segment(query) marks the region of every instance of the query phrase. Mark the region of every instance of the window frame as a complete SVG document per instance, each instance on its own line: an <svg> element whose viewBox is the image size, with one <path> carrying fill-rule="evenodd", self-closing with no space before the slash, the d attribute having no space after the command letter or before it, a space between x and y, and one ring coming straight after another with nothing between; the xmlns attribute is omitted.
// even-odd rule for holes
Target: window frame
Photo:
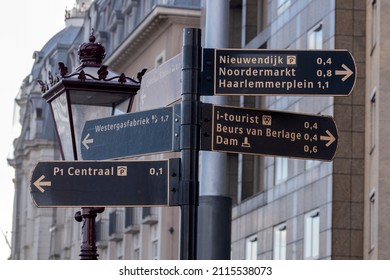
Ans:
<svg viewBox="0 0 390 280"><path fill-rule="evenodd" d="M376 127L377 117L376 118L377 110L377 97L376 88L374 88L371 94L370 103L370 125L371 129L370 142L370 153L371 155L374 150L376 145L376 131L377 131Z"/></svg>
<svg viewBox="0 0 390 280"><path fill-rule="evenodd" d="M280 157L276 157L275 160L275 185L279 184L285 181L288 177L288 158Z"/></svg>
<svg viewBox="0 0 390 280"><path fill-rule="evenodd" d="M287 228L286 223L281 223L281 224L274 226L273 233L273 259L276 260L286 260L287 252Z"/></svg>
<svg viewBox="0 0 390 280"><path fill-rule="evenodd" d="M253 235L252 235L246 238L245 249L245 259L248 260L255 260L257 259L258 249L258 241L257 234Z"/></svg>
<svg viewBox="0 0 390 280"><path fill-rule="evenodd" d="M312 211L305 214L304 223L304 259L318 259L320 254L320 231L321 233L320 226L320 213L319 209L317 209Z"/></svg>
<svg viewBox="0 0 390 280"><path fill-rule="evenodd" d="M376 209L375 211L376 205L376 193L374 188L370 193L369 197L370 203L370 209L369 207L370 212L369 214L370 219L369 223L370 227L370 251L374 249L376 245L376 233L377 235L376 226Z"/></svg>
<svg viewBox="0 0 390 280"><path fill-rule="evenodd" d="M309 30L308 35L307 43L308 49L315 49L319 50L323 49L323 26L322 22L319 23L314 26L314 27ZM312 43L312 42L314 42L313 46Z"/></svg>

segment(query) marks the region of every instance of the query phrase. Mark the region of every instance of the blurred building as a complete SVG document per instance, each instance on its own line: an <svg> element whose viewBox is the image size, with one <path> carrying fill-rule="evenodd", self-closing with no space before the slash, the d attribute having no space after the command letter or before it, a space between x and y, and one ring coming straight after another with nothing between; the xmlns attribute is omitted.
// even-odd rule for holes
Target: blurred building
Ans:
<svg viewBox="0 0 390 280"><path fill-rule="evenodd" d="M63 61L70 68L77 66L77 47L87 39L93 27L97 41L105 45L107 56L104 62L117 72L123 72L128 76L133 76L143 68L151 69L181 64L178 55L182 46L182 31L184 27L201 27L204 34L212 27L207 21L207 13L211 13L215 19L228 24L228 47L260 49L347 49L354 56L357 68L357 80L353 91L349 97L284 96L248 97L229 97L226 103L237 106L333 116L338 127L339 141L336 156L332 162L292 159L280 157L228 154L226 160L226 191L232 199L230 257L236 259L384 259L390 258L390 251L386 244L388 234L386 176L387 165L386 138L386 98L382 94L387 88L387 26L386 13L389 9L387 1L373 0L227 0L229 7L227 12L207 9L206 1L176 0L124 1L101 0L78 2L74 9L66 13L66 28L57 34L38 52L34 54L35 63L31 73L23 82L17 101L21 109L22 133L15 143L15 155L11 163L15 168L15 211L12 247L12 259L77 259L80 247L81 225L74 220L73 216L77 209L41 209L32 205L28 187L30 174L37 161L60 159L50 114L35 80L47 80L47 70L55 72L57 61ZM179 208L106 208L97 220L98 250L101 259L177 259L179 250ZM136 111L165 106L178 101L180 93L156 92L156 96L144 95L142 87L132 110ZM157 155L153 158L159 158L171 155Z"/></svg>
<svg viewBox="0 0 390 280"><path fill-rule="evenodd" d="M63 61L71 70L79 65L77 50L81 43L87 42L92 29L96 38L106 49L106 57L112 70L134 77L142 68L153 69L181 52L183 27L200 27L200 1L177 0L173 1L123 1L99 0L97 1L78 1L74 8L65 12L65 28L51 38L41 50L34 53L35 62L32 71L24 80L16 100L20 108L21 135L15 140L14 158L8 162L15 168L15 193L12 247L11 259L78 259L81 245L81 223L75 222L74 215L78 209L51 208L36 208L31 199L29 185L31 173L38 161L47 160L59 160L60 156L51 115L49 108L41 96L41 91L37 79L48 81L48 72L58 73L58 62ZM97 223L97 240L98 252L101 259L177 259L179 251L178 226L178 208L157 208L107 209L99 217Z"/></svg>
<svg viewBox="0 0 390 280"><path fill-rule="evenodd" d="M232 257L239 259L247 258L270 259L363 259L364 163L364 144L365 48L365 1L304 1L280 0L276 1L231 1L231 21L233 31L232 46L237 47L279 49L347 49L355 58L358 71L356 85L350 97L286 97L272 96L261 99L244 98L239 101L246 106L333 116L339 131L339 142L337 152L333 162L326 162L268 157L238 156L239 169L243 172L237 185L237 204L233 209L232 244Z"/></svg>
<svg viewBox="0 0 390 280"><path fill-rule="evenodd" d="M364 197L364 258L371 259L390 259L390 247L388 243L390 224L388 220L389 212L388 201L390 194L387 189L389 178L388 174L389 162L387 143L389 139L387 125L388 115L388 111L386 107L387 101L387 92L390 86L388 76L390 69L388 63L390 56L389 48L387 47L389 43L389 19L386 12L390 10L390 3L387 1L371 0L366 2L366 43L365 100L365 120L364 124L366 128L365 141L364 184L365 182Z"/></svg>

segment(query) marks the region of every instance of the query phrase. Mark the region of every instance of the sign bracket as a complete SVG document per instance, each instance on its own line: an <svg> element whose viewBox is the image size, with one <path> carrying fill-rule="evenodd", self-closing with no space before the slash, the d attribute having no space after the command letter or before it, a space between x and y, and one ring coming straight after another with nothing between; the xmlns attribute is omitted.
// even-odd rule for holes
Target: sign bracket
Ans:
<svg viewBox="0 0 390 280"><path fill-rule="evenodd" d="M169 162L169 167L170 165L169 172L170 179L169 188L169 206L179 206L179 198L180 178L180 161L179 157L174 159L170 159Z"/></svg>
<svg viewBox="0 0 390 280"><path fill-rule="evenodd" d="M201 145L200 149L202 150L211 151L212 149L211 145L212 141L211 140L213 133L213 123L212 119L213 105L211 104L205 103L201 103L201 133L200 137L201 137L200 145Z"/></svg>

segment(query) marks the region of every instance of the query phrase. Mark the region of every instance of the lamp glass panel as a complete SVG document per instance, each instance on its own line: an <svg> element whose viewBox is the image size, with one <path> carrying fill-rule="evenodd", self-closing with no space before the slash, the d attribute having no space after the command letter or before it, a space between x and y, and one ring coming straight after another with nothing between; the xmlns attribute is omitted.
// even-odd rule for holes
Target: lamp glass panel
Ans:
<svg viewBox="0 0 390 280"><path fill-rule="evenodd" d="M128 98L128 99L122 102L116 106L115 107L114 111L114 115L119 115L123 114L128 113L129 109L130 101L132 100L132 98Z"/></svg>
<svg viewBox="0 0 390 280"><path fill-rule="evenodd" d="M82 131L86 122L90 120L98 119L108 117L112 115L113 108L109 107L97 106L88 105L72 104L72 112L76 142L77 156L78 159L82 159L81 152L82 139L81 138Z"/></svg>
<svg viewBox="0 0 390 280"><path fill-rule="evenodd" d="M63 157L64 160L69 159L73 159L73 153L72 138L70 126L70 121L68 108L68 104L66 94L62 94L57 97L51 101L51 105L55 123L55 127L56 126Z"/></svg>

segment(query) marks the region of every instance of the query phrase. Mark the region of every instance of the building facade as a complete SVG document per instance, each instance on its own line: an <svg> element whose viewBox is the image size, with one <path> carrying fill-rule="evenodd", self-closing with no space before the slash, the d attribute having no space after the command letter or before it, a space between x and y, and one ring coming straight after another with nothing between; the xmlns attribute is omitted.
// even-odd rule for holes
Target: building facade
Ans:
<svg viewBox="0 0 390 280"><path fill-rule="evenodd" d="M365 26L365 1L281 1L237 1L231 12L232 29L242 31L232 43L234 47L281 49L347 49L354 56L358 71L356 85L350 97L288 97L272 96L261 99L244 98L239 101L246 106L313 114L333 116L339 132L339 141L336 155L332 162L325 162L284 158L244 156L238 160L243 180L237 184L237 205L233 207L232 246L232 258L237 259L251 258L262 259L363 259L363 244L364 134L364 108Z"/></svg>
<svg viewBox="0 0 390 280"><path fill-rule="evenodd" d="M385 221L387 196L386 185L387 156L385 147L386 135L386 102L383 93L386 88L387 58L386 41L388 3L377 0L230 0L228 12L206 10L206 1L158 1L122 1L100 0L77 6L67 14L67 27L51 39L41 51L36 53L33 71L23 83L22 90L17 99L21 108L22 134L16 141L14 158L11 162L15 169L15 211L12 250L12 259L77 259L80 246L81 225L74 221L73 216L77 209L40 209L31 204L28 188L29 174L39 160L60 159L48 108L42 100L36 79L46 80L47 70L54 69L57 61L65 61L69 68L77 66L77 47L87 39L92 28L98 41L106 47L107 56L104 63L117 72L132 76L144 68L152 69L168 61L178 69L181 62L177 57L182 47L182 31L184 27L201 27L203 32L209 28L206 13L212 13L228 24L228 47L259 49L347 49L355 59L357 70L354 90L349 97L285 96L245 97L228 97L227 103L234 106L332 116L338 128L338 149L333 161L327 162L279 157L228 154L226 168L227 191L232 200L231 259L381 259L390 258L386 243L389 224ZM177 259L179 248L179 209L173 208L107 208L97 219L98 252L101 259ZM168 97L168 93L143 94L142 89L138 95L132 111L140 111L179 102L180 92ZM171 157L173 155L157 155L151 158Z"/></svg>
<svg viewBox="0 0 390 280"><path fill-rule="evenodd" d="M14 157L8 161L15 169L15 184L13 230L12 242L11 259L52 259L52 236L57 224L56 213L65 213L67 210L36 208L31 199L29 187L31 172L39 160L60 160L60 154L51 113L46 103L42 101L40 87L36 79L47 80L48 72L55 68L55 61L66 61L69 55L72 56L72 52L77 53L82 20L86 12L74 9L73 17L68 19L66 27L51 38L40 51L33 53L34 62L31 73L24 80L15 101L19 107L21 134L14 142ZM67 247L72 247L70 241ZM78 240L79 236L72 238Z"/></svg>
<svg viewBox="0 0 390 280"><path fill-rule="evenodd" d="M387 63L389 59L388 38L388 32L389 20L386 13L390 8L388 1L366 1L367 20L366 25L367 34L366 39L366 73L365 117L366 136L365 141L365 179L364 202L365 206L364 225L364 258L369 259L390 259L390 254L388 242L388 232L390 228L387 217L389 213L388 203L389 195L387 188L388 180L387 172L389 164L386 147L388 139L387 118L388 113L385 105L387 101L386 93L389 86L388 76L389 70Z"/></svg>
<svg viewBox="0 0 390 280"><path fill-rule="evenodd" d="M96 38L106 49L106 57L111 69L132 77L144 68L151 70L181 52L182 33L183 27L200 27L200 1L179 0L175 1L124 1L100 0L98 1L78 1L72 10L66 11L65 18L66 27L48 41L42 49L34 53L35 62L31 74L24 80L16 100L20 108L20 121L23 127L21 134L15 141L14 157L8 161L15 169L15 193L13 231L11 259L79 259L82 224L75 221L74 216L79 209L67 208L37 208L32 202L29 191L29 182L32 171L39 160L60 160L60 153L49 108L42 98L38 79L48 81L48 72L57 73L57 62L64 62L69 69L73 69L79 65L77 50L80 45L87 41L92 29ZM179 210L175 208L131 208L111 209L107 208L97 219L97 244L99 259L177 259L179 254L178 223ZM137 110L138 98L133 110ZM161 100L159 95L151 98Z"/></svg>

